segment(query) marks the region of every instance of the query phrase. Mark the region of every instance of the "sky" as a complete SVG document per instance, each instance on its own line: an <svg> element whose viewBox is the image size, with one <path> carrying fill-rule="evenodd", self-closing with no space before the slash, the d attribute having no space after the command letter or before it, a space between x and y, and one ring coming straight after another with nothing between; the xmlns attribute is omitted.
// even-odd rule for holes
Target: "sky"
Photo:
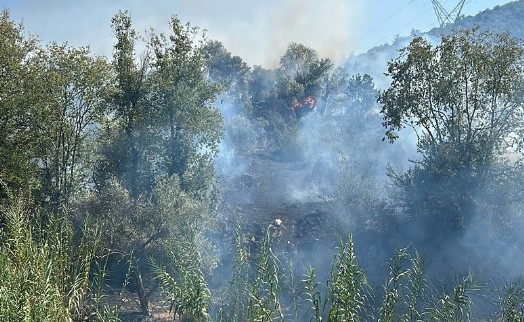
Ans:
<svg viewBox="0 0 524 322"><path fill-rule="evenodd" d="M353 54L362 53L375 46L392 42L396 36L408 36L412 30L427 31L439 25L431 0L220 0L53 0L0 0L0 8L9 9L12 20L23 23L26 31L37 36L44 43L55 41L59 43L67 42L73 46L89 46L94 54L111 57L114 40L110 25L111 17L120 10L129 10L135 30L144 33L152 28L157 32L168 32L170 16L176 15L183 21L207 30L207 38L221 41L230 52L241 57L250 65L260 65L267 68L275 67L290 42L298 42L317 50L320 56L340 61ZM513 1L509 0L467 0L461 14L468 16ZM439 0L443 7L450 12L460 0Z"/></svg>

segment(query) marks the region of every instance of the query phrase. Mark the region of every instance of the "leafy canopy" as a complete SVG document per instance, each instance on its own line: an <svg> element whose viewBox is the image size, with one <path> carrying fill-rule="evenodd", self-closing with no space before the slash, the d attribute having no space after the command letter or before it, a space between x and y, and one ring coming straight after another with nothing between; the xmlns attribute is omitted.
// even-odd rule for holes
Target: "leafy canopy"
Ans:
<svg viewBox="0 0 524 322"><path fill-rule="evenodd" d="M473 29L459 32L443 37L440 45L434 46L427 40L417 36L409 45L401 51L401 56L389 64L388 74L393 79L390 88L380 94L379 102L383 104L384 125L387 137L393 142L398 138L398 130L408 126L415 130L417 134L419 150L427 157L435 150L445 148L450 151L455 151L456 161L466 167L471 168L489 164L499 155L504 154L508 148L522 149L523 137L524 96L524 49L519 41L507 35L498 35Z"/></svg>

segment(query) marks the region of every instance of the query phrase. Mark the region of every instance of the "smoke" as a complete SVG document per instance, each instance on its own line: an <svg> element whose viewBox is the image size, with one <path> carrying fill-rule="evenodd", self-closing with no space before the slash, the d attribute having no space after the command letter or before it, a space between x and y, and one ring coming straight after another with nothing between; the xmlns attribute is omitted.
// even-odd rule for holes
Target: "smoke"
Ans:
<svg viewBox="0 0 524 322"><path fill-rule="evenodd" d="M336 62L340 62L344 58L353 50L351 41L355 26L352 25L361 14L358 1L349 2L342 0L331 0L319 2L312 0L307 1L295 0L286 3L281 10L277 11L271 22L272 27L269 31L270 39L270 48L279 52L283 52L290 41L304 44L313 48L318 52L320 56L330 58Z"/></svg>
<svg viewBox="0 0 524 322"><path fill-rule="evenodd" d="M213 19L204 19L194 22L209 30L212 38L219 40L233 53L240 56L251 65L260 65L270 69L276 67L281 56L290 42L302 43L318 51L320 55L340 62L344 58L352 51L352 36L360 15L361 1L328 0L320 2L312 0L297 0L281 1L275 0L252 2L237 0L211 4L207 1L202 0L181 3L184 10L204 10L213 14Z"/></svg>

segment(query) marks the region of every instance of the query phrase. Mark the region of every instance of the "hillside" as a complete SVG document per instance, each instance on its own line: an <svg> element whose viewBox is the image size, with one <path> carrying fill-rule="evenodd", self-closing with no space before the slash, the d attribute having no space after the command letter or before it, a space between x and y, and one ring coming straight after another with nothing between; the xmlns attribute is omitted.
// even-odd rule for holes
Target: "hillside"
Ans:
<svg viewBox="0 0 524 322"><path fill-rule="evenodd" d="M455 23L425 31L416 31L412 36L404 36L396 38L392 43L382 45L371 48L365 53L349 58L345 65L347 69L353 73L367 74L371 75L379 88L384 88L388 85L388 81L384 74L387 69L387 63L398 56L398 50L409 44L410 40L415 36L420 36L438 39L441 34L449 34L452 30L468 29L478 26L483 30L488 30L495 33L508 33L512 36L520 39L524 39L524 0L519 0L507 4L483 11L473 16L461 16Z"/></svg>
<svg viewBox="0 0 524 322"><path fill-rule="evenodd" d="M515 247L507 247L507 240L500 239L496 232L486 230L485 223L480 220L466 232L462 231L454 238L446 235L450 228L441 223L436 225L403 218L402 211L393 205L384 187L389 184L386 174L388 164L403 171L413 166L415 138L406 137L392 145L383 141L382 117L376 113L377 105L366 106L371 112L364 118L355 115L353 110L343 117L336 115L300 121L299 136L308 140L297 141L302 151L296 155L276 152L246 153L237 155L227 162L235 165L233 172L221 173L223 208L225 231L233 232L234 221L243 223L244 231L252 242L261 241L267 229L274 238L275 247L291 258L295 254L300 264L317 266L322 277L327 277L330 261L336 253L338 240L351 231L355 237L356 253L372 282L380 283L386 269L384 264L398 246L412 245L431 258L430 276L447 279L450 273L466 274L469 269L488 278L492 276L494 267L501 261L514 258ZM507 32L516 37L524 38L523 20L524 1L518 1L482 12L472 17L462 17L454 24L414 34L425 36L438 40L439 36L457 29L471 28L475 26L498 33ZM384 74L387 70L387 62L397 57L399 49L407 45L413 37L399 37L393 43L375 47L363 54L353 57L344 65L349 74L370 74L377 88L382 90L390 86ZM344 194L348 208L342 208L331 197L337 194ZM505 269L519 275L508 263ZM487 311L479 310L479 315L488 315ZM481 236L490 242L478 242ZM340 169L350 164L354 169ZM232 259L224 258L226 265Z"/></svg>
<svg viewBox="0 0 524 322"><path fill-rule="evenodd" d="M514 37L524 39L524 1L518 0L507 4L483 11L474 16L461 16L454 24L448 25L443 28L435 28L426 33L427 35L437 36L443 33L447 33L454 29L466 29L478 26L482 29L491 31L495 33L508 33Z"/></svg>

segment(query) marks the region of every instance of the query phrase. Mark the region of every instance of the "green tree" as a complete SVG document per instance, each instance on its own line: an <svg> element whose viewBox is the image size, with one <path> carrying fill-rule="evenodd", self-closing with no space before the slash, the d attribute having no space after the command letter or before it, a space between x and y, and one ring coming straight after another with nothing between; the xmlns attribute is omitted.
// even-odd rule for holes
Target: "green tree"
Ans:
<svg viewBox="0 0 524 322"><path fill-rule="evenodd" d="M363 117L371 111L376 104L376 100L378 95L378 91L375 87L372 77L366 74L362 75L359 74L351 76L347 84L346 91L349 96L348 113L358 118Z"/></svg>
<svg viewBox="0 0 524 322"><path fill-rule="evenodd" d="M239 104L243 105L244 109L250 109L249 105L250 101L247 91L248 81L250 70L249 66L238 56L233 56L224 46L220 41L207 41L202 49L210 80L219 83L225 91L223 94L225 100L229 101L234 104Z"/></svg>
<svg viewBox="0 0 524 322"><path fill-rule="evenodd" d="M285 53L280 60L280 65L277 71L277 87L278 97L282 99L286 110L290 109L298 117L315 108L315 101L321 92L323 82L328 73L333 68L333 63L328 59L319 59L316 51L304 45L295 43L291 43Z"/></svg>
<svg viewBox="0 0 524 322"><path fill-rule="evenodd" d="M37 137L38 143L35 153L35 157L41 167L42 175L42 189L41 196L44 200L48 200L54 211L67 208L75 192L79 192L83 186L84 192L89 179L89 172L91 165L89 144L94 142L96 126L106 113L108 94L111 87L109 66L104 58L94 58L87 48L74 49L63 45L52 44L45 51L41 51L38 57L39 75L39 90L40 99L33 107L31 118L34 133Z"/></svg>
<svg viewBox="0 0 524 322"><path fill-rule="evenodd" d="M255 66L250 73L248 83L248 90L253 106L253 117L264 117L270 108L273 99L273 89L274 91L276 73L274 70L266 69L259 66Z"/></svg>
<svg viewBox="0 0 524 322"><path fill-rule="evenodd" d="M341 115L345 114L346 109L350 94L347 90L347 87L350 77L346 69L341 67L338 67L327 75L324 82L321 100L321 104L319 108L319 113L322 115Z"/></svg>
<svg viewBox="0 0 524 322"><path fill-rule="evenodd" d="M108 234L105 239L121 258L129 261L137 288L142 311L149 314L148 294L144 280L148 275L148 258L165 255L168 244L174 242L177 235L190 233L200 237L216 210L218 199L213 163L222 133L222 120L219 111L211 107L219 92L219 87L208 80L202 49L205 39L200 36L198 28L182 24L176 16L171 19L171 31L169 35L152 35L147 45L147 50L138 60L135 51L135 41L139 38L132 27L129 15L121 12L112 19L116 38L113 66L115 72L117 87L110 116L103 124L103 133L99 148L100 155L95 172L96 195L91 205Z"/></svg>
<svg viewBox="0 0 524 322"><path fill-rule="evenodd" d="M490 185L498 185L498 189L503 189L507 182L506 178L516 165L514 158L521 159L524 125L524 51L521 42L504 34L498 35L473 29L454 33L443 37L440 44L435 46L420 37L415 38L401 53L400 57L389 63L388 74L392 79L391 86L380 94L378 101L382 104L383 123L388 138L393 143L399 136L398 131L406 127L413 129L417 138L417 146L422 158L405 174L390 173L400 191L403 204L411 214L429 216L428 224L443 234L460 230L468 224L480 200L476 196Z"/></svg>
<svg viewBox="0 0 524 322"><path fill-rule="evenodd" d="M220 152L228 154L233 150L242 153L246 153L257 148L258 134L256 130L257 123L254 117L253 100L248 90L248 84L250 77L251 70L245 62L238 56L233 56L224 46L220 41L207 41L203 48L203 52L206 62L209 77L211 81L221 86L223 91L217 99L215 106L220 110L224 118L224 137L222 141L225 148Z"/></svg>
<svg viewBox="0 0 524 322"><path fill-rule="evenodd" d="M33 105L37 100L34 94L33 78L34 70L33 57L39 52L39 47L35 38L24 35L23 27L11 20L8 10L0 12L0 151L0 198L4 199L6 195L5 187L14 190L22 188L33 190L39 186L38 173L38 167L32 160L32 154L36 145L29 121L26 116L27 108Z"/></svg>
<svg viewBox="0 0 524 322"><path fill-rule="evenodd" d="M131 19L127 12L120 12L112 18L112 25L116 39L112 63L115 77L116 90L112 98L112 116L102 123L102 134L98 150L100 155L95 168L94 176L96 189L91 212L97 215L98 224L102 226L105 233L104 239L109 249L118 254L117 259L127 261L131 268L132 278L137 290L141 308L144 314L149 314L148 298L143 280L143 267L142 262L147 244L161 234L162 229L155 230L153 226L161 226L158 217L153 215L152 205L149 201L154 188L154 179L152 165L147 158L151 151L149 143L153 142L151 105L147 97L151 92L151 86L147 76L149 72L149 52L145 51L141 59L137 59L135 51L135 41L139 38L131 25Z"/></svg>
<svg viewBox="0 0 524 322"><path fill-rule="evenodd" d="M378 96L378 91L375 87L372 77L366 74L362 75L358 74L350 76L345 69L339 67L326 77L322 90L320 114L328 116L351 116L361 122L361 118L368 116L376 105L376 101Z"/></svg>
<svg viewBox="0 0 524 322"><path fill-rule="evenodd" d="M110 173L116 176L129 191L132 198L138 198L141 193L152 189L152 179L143 153L151 139L151 134L148 127L152 122L150 116L151 106L146 98L150 91L147 75L149 71L150 52L146 51L140 58L136 58L135 43L138 37L131 25L131 20L127 13L121 12L113 17L112 24L116 39L112 63L116 78L116 90L113 96L112 106L114 115L105 125L106 137L110 142L104 145L102 152L105 156L105 162L99 164L100 175ZM118 155L120 159L115 159L112 155ZM100 178L99 183L106 181Z"/></svg>
<svg viewBox="0 0 524 322"><path fill-rule="evenodd" d="M199 29L188 24L184 25L175 15L171 21L171 34L167 37L163 35L153 37L152 46L155 53L153 76L154 91L153 95L159 116L158 123L167 134L163 141L163 159L167 166L167 176L178 175L184 190L203 197L210 191L209 183L213 181L213 171L212 166L213 158L218 151L218 147L222 134L222 118L219 111L211 106L220 91L219 86L211 83L205 74L206 70L205 58L203 54L203 48L205 41L202 34L201 42L196 42Z"/></svg>
<svg viewBox="0 0 524 322"><path fill-rule="evenodd" d="M43 49L34 38L24 36L21 25L14 24L9 18L8 12L4 11L1 18L2 38L0 52L2 63L0 98L1 121L0 130L0 144L3 152L1 158L0 178L9 189L26 189L36 193L37 200L44 204L54 213L61 209L66 209L74 193L87 185L88 170L90 166L87 143L93 140L96 124L105 112L107 93L111 87L109 83L109 69L104 59L92 57L87 48L74 49L64 45L52 44Z"/></svg>

